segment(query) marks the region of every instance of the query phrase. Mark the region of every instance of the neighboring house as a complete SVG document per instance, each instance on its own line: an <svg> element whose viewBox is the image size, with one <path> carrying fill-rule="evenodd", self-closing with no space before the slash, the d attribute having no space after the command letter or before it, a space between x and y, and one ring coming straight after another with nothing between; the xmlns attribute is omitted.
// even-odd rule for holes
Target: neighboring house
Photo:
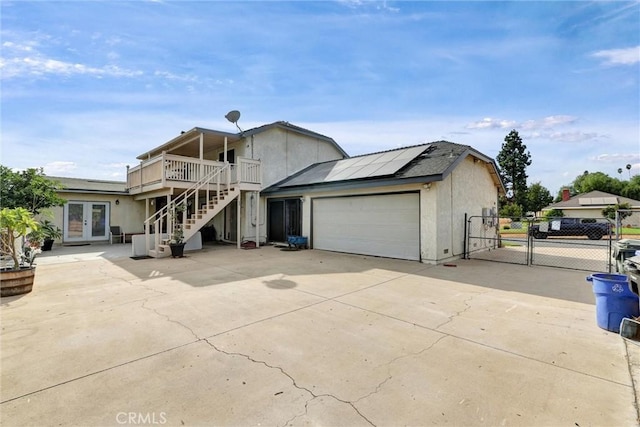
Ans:
<svg viewBox="0 0 640 427"><path fill-rule="evenodd" d="M635 212L630 216L623 220L623 224L636 227L640 226L640 201L600 191L593 191L576 195L571 197L568 189L564 189L562 193L562 201L550 205L542 209L543 213L553 209L562 210L564 217L585 218L603 218L602 210L606 207L619 204L628 203Z"/></svg>
<svg viewBox="0 0 640 427"><path fill-rule="evenodd" d="M309 237L310 247L341 252L373 255L435 263L459 257L464 254L465 228L465 215L495 214L499 196L504 190L494 161L468 146L441 141L426 144L316 164L265 189L260 194L267 198L268 214L268 236L280 238L293 231ZM488 228L487 232L495 232L495 228ZM280 215L283 205L285 216Z"/></svg>
<svg viewBox="0 0 640 427"><path fill-rule="evenodd" d="M239 247L242 241L286 242L289 235L306 236L311 248L439 263L464 254L465 216L495 215L499 196L505 192L494 161L468 146L442 141L350 158L333 139L286 122L276 122L238 133L194 128L155 148L138 156L139 164L127 168L127 183L59 178L67 188L60 194L70 201L57 215L64 232L63 243L108 240L108 226L119 225L127 235L134 234L133 255L166 256L170 236L178 223L183 223L185 239L192 243L199 239L199 230L215 230L214 239L235 242ZM184 207L184 213L172 216L175 207ZM488 234L495 233L495 227L485 227Z"/></svg>

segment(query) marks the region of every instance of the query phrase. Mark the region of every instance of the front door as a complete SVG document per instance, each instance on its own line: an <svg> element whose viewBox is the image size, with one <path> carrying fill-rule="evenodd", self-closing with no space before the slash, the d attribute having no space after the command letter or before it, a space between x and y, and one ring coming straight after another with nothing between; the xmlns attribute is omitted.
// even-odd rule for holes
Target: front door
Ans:
<svg viewBox="0 0 640 427"><path fill-rule="evenodd" d="M78 242L104 240L109 240L109 204L105 202L68 202L64 207L64 235L63 240L66 242Z"/></svg>

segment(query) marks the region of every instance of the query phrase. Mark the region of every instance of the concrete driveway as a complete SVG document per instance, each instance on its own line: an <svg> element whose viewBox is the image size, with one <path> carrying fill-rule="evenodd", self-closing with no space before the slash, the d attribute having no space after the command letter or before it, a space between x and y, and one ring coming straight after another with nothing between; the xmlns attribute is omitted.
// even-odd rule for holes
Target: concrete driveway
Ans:
<svg viewBox="0 0 640 427"><path fill-rule="evenodd" d="M267 425L385 426L408 425L503 425L630 426L639 423L634 381L639 381L637 358L640 348L596 326L594 297L585 272L463 260L450 267L310 250L290 252L271 247L243 251L227 246L209 246L182 259L128 259L129 244L100 247L59 248L39 260L34 292L23 297L2 298L1 372L1 425Z"/></svg>

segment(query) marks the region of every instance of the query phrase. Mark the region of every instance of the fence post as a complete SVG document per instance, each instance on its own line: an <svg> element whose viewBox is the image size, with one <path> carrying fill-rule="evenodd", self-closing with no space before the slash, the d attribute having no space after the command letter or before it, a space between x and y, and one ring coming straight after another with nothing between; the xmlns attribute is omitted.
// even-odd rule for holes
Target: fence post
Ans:
<svg viewBox="0 0 640 427"><path fill-rule="evenodd" d="M467 250L468 246L468 215L466 212L464 215L464 230L463 251L463 259L469 259L468 256Z"/></svg>

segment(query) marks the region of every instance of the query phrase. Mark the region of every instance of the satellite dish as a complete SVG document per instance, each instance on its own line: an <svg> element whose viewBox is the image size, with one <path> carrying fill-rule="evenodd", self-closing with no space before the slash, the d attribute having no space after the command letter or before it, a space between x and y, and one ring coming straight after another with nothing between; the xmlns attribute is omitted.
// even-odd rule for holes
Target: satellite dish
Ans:
<svg viewBox="0 0 640 427"><path fill-rule="evenodd" d="M239 120L241 113L237 110L232 110L225 115L225 118L230 122L235 124L236 126L240 131L242 133L243 131L236 122Z"/></svg>
<svg viewBox="0 0 640 427"><path fill-rule="evenodd" d="M225 118L230 122L236 124L240 117L240 112L236 110L233 110L231 111L225 115Z"/></svg>

